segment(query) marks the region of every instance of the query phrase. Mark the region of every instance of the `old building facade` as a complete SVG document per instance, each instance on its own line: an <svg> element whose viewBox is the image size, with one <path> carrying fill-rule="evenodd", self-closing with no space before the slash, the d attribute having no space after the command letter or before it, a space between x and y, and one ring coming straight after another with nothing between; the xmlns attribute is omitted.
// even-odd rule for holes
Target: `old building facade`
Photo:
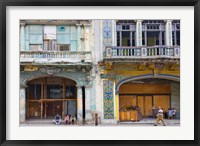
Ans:
<svg viewBox="0 0 200 146"><path fill-rule="evenodd" d="M120 113L121 109L129 106L139 106L143 117L147 117L152 116L152 107L156 107L161 106L165 111L169 108L175 107L177 111L177 118L180 114L180 20L20 20L20 122L23 123L26 119L37 118L43 119L48 118L52 118L55 114L59 113L63 118L65 114L72 115L76 115L79 122L85 120L89 122L94 120L94 114L97 113L103 122L113 123L123 121L122 116L120 118Z"/></svg>
<svg viewBox="0 0 200 146"><path fill-rule="evenodd" d="M103 37L102 42L103 46L102 47L104 53L102 59L99 63L101 73L101 77L103 81L103 93L104 113L103 115L105 119L113 119L113 121L123 121L132 120L129 112L123 112L132 107L139 107L142 115L142 117L152 117L156 109L160 106L166 113L169 108L175 108L177 112L175 116L180 117L180 20L102 20Z"/></svg>
<svg viewBox="0 0 200 146"><path fill-rule="evenodd" d="M92 35L93 29L90 20L74 20L70 21L66 20L21 20L20 23L20 120L22 124L26 119L37 118L45 119L46 118L53 118L58 113L64 117L65 114L72 115L76 115L78 120L81 122L83 118L92 119L92 109L94 106L90 99L90 94L92 94L93 89L92 85L93 51L94 43ZM82 108L86 109L84 112Z"/></svg>

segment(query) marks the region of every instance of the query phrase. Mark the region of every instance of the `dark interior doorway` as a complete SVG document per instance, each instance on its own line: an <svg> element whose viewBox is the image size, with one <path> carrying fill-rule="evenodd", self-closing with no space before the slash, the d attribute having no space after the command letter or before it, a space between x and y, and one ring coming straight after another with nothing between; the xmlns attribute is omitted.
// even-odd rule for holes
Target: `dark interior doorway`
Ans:
<svg viewBox="0 0 200 146"><path fill-rule="evenodd" d="M83 120L85 120L85 87L83 85L82 90L82 92L83 96L82 94L83 98L83 103L82 101L83 105Z"/></svg>

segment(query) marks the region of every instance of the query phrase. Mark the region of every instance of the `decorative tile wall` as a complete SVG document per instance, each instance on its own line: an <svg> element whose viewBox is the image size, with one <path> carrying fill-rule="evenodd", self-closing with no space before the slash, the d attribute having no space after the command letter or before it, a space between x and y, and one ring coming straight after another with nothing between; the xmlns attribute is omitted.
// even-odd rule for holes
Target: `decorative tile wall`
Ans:
<svg viewBox="0 0 200 146"><path fill-rule="evenodd" d="M107 46L112 46L112 20L103 20L103 42L104 48Z"/></svg>
<svg viewBox="0 0 200 146"><path fill-rule="evenodd" d="M104 94L103 92L104 102L104 119L114 119L114 106L113 91L113 81L105 80L103 82L103 90Z"/></svg>

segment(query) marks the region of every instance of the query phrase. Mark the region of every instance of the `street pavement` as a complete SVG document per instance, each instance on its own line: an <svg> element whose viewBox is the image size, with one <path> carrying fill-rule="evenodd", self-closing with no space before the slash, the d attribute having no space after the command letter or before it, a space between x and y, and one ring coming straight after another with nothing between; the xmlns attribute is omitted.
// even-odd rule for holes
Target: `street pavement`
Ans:
<svg viewBox="0 0 200 146"><path fill-rule="evenodd" d="M22 124L19 125L22 126L58 126L76 126L96 126L94 123L94 122L87 123L83 125L84 124L80 123L73 125L66 125L63 120L60 125L55 125L51 119L31 119L26 121ZM119 126L119 127L124 126L154 126L156 119L150 118L146 118L140 121L134 122L132 122L132 121L116 123L109 123L102 121L102 124L98 124L97 126ZM180 126L180 119L164 119L167 127L170 126ZM162 126L165 127L160 123L156 126L158 127Z"/></svg>

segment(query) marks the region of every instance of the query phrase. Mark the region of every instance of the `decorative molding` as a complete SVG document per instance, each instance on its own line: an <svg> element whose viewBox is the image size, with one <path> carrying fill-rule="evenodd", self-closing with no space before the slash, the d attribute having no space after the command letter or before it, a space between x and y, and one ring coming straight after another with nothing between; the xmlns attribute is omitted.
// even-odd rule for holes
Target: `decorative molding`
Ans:
<svg viewBox="0 0 200 146"><path fill-rule="evenodd" d="M24 66L26 67L22 67L24 71L36 71L40 68L39 67L33 66Z"/></svg>
<svg viewBox="0 0 200 146"><path fill-rule="evenodd" d="M44 68L40 68L40 70L41 72L46 74L49 75L54 75L61 72L63 70L61 68L53 67L42 67Z"/></svg>
<svg viewBox="0 0 200 146"><path fill-rule="evenodd" d="M145 79L152 78L163 79L170 80L178 82L180 82L180 76L171 75L167 74L157 74L157 72L156 72L152 74L138 75L140 76L134 76L122 79L123 80L119 80L115 87L115 94L118 94L119 88L122 84L127 82L136 80Z"/></svg>

